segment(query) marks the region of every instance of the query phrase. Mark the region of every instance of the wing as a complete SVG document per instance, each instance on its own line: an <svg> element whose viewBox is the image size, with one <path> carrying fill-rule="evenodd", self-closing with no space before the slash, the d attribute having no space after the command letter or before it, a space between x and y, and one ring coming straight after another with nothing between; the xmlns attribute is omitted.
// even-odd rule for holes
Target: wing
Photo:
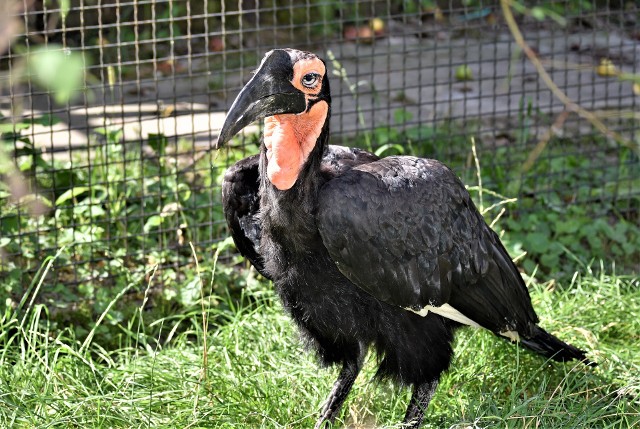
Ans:
<svg viewBox="0 0 640 429"><path fill-rule="evenodd" d="M263 259L259 252L259 248L261 236L261 226L257 217L260 208L259 185L259 155L255 155L239 161L227 170L224 177L222 187L223 207L226 220L236 247L241 254L248 259L258 272L266 278L270 278L265 271ZM326 176L327 180L337 177L356 166L375 161L379 159L375 154L359 149L333 145L329 145L324 155L321 166L321 173Z"/></svg>
<svg viewBox="0 0 640 429"><path fill-rule="evenodd" d="M451 310L463 316L460 322L479 325L498 333L518 332L527 336L537 321L526 286L503 246L477 210L464 186L451 170L437 161L410 157L388 157L353 169L326 183L320 192L317 219L319 230L325 245L340 271L355 284L380 300L424 314L427 308L435 312Z"/></svg>
<svg viewBox="0 0 640 429"><path fill-rule="evenodd" d="M264 269L264 262L258 250L261 236L261 228L257 219L260 205L259 190L259 155L254 155L239 161L227 170L224 177L222 187L222 198L224 214L232 237L239 252L250 261L259 273L268 278Z"/></svg>

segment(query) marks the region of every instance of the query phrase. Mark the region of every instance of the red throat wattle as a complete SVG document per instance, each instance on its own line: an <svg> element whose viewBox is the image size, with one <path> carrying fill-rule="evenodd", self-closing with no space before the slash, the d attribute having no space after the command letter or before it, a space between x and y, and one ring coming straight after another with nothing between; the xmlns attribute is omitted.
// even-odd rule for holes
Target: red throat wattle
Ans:
<svg viewBox="0 0 640 429"><path fill-rule="evenodd" d="M295 184L303 166L314 147L324 125L328 111L327 102L321 101L314 105L309 111L299 114L287 114L271 116L265 119L264 140L267 151L267 175L272 184L280 190L288 190Z"/></svg>

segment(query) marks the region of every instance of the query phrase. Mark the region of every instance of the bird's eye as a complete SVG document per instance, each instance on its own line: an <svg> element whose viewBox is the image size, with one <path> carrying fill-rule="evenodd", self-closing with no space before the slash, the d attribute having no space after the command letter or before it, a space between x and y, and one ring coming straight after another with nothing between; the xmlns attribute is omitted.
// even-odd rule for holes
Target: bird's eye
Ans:
<svg viewBox="0 0 640 429"><path fill-rule="evenodd" d="M319 74L315 73L308 73L302 77L302 85L308 88L314 88L316 85L319 79Z"/></svg>

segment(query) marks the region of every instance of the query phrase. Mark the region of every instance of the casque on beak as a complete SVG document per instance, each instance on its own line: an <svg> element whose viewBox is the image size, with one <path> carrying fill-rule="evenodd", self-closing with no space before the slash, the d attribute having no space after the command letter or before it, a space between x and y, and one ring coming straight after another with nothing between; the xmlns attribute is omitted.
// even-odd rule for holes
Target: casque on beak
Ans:
<svg viewBox="0 0 640 429"><path fill-rule="evenodd" d="M217 150L245 127L251 123L269 116L291 113L296 114L304 112L307 108L305 95L290 83L291 58L285 51L276 50L268 53L256 73L240 92L229 110L215 146Z"/></svg>

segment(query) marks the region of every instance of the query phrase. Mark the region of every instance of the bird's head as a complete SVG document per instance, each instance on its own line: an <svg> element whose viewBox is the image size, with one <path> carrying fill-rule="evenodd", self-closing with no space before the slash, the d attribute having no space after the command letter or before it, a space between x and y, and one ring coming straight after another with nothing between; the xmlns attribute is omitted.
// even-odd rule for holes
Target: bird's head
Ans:
<svg viewBox="0 0 640 429"><path fill-rule="evenodd" d="M279 189L284 190L291 188L295 183L302 168L326 127L329 115L330 93L325 64L322 60L312 53L289 49L276 49L267 53L254 75L237 96L228 113L220 133L217 144L218 149L245 127L254 121L265 119L264 146L267 158L267 175L272 183Z"/></svg>

